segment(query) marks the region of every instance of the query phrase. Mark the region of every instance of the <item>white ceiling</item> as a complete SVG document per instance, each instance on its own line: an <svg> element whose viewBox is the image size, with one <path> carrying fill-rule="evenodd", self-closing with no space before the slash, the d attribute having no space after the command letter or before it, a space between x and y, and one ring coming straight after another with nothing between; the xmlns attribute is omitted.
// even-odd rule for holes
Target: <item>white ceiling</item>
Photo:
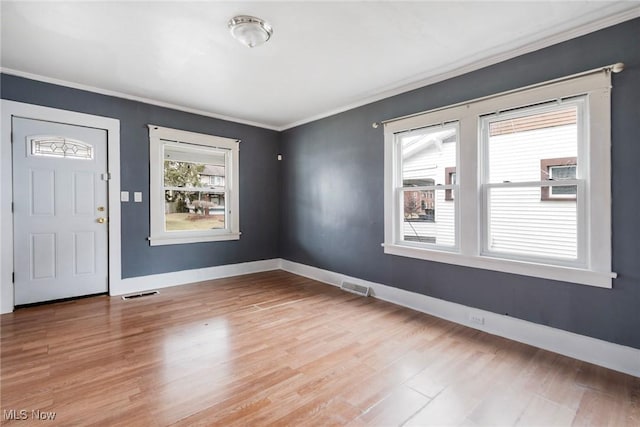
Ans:
<svg viewBox="0 0 640 427"><path fill-rule="evenodd" d="M442 2L413 1L319 2L212 2L163 1L139 2L94 1L90 2L1 2L1 63L3 71L131 98L276 129L282 129L501 60L625 20L640 16L640 3L636 1ZM274 27L274 35L267 44L250 49L231 38L226 25L228 19L239 14L255 15L266 20Z"/></svg>

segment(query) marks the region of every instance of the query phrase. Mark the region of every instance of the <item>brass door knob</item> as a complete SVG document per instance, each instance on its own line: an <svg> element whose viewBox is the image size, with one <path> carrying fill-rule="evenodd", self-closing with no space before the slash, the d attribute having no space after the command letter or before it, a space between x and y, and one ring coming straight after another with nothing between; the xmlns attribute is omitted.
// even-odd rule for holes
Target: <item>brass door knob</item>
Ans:
<svg viewBox="0 0 640 427"><path fill-rule="evenodd" d="M101 217L97 219L97 222L102 224L103 223L107 222L106 221L106 219L102 217Z"/></svg>

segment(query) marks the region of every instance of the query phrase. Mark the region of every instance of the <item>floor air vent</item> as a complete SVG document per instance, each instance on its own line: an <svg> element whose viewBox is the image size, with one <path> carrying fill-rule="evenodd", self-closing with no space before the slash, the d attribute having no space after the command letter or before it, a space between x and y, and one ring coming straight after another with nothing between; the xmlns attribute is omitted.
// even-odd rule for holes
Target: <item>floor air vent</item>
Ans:
<svg viewBox="0 0 640 427"><path fill-rule="evenodd" d="M139 294L134 294L123 296L122 297L123 300L128 300L135 299L148 296L159 294L159 292L157 291L147 291L149 292L137 293Z"/></svg>
<svg viewBox="0 0 640 427"><path fill-rule="evenodd" d="M340 288L348 292L367 297L371 295L371 288L353 283L343 281Z"/></svg>

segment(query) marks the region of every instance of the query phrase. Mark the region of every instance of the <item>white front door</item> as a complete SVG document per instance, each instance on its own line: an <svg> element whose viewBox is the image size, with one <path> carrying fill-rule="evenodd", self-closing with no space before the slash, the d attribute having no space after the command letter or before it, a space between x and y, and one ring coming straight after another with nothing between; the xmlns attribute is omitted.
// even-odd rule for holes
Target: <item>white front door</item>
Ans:
<svg viewBox="0 0 640 427"><path fill-rule="evenodd" d="M12 117L13 178L15 305L108 292L108 230L107 181L102 179L107 170L107 130L24 118Z"/></svg>

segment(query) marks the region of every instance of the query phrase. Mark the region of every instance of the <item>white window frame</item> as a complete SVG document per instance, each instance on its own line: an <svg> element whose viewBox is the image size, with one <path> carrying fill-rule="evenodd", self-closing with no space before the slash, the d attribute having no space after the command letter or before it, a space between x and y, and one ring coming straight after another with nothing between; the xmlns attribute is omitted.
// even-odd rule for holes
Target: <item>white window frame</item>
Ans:
<svg viewBox="0 0 640 427"><path fill-rule="evenodd" d="M610 70L602 70L491 96L390 121L385 123L385 230L384 253L477 268L607 288L611 288L616 274L611 271L611 203ZM483 157L481 123L483 117L494 113L580 96L585 96L585 146L578 156L586 183L578 190L596 196L592 197L585 196L586 206L582 222L584 226L581 236L585 243L584 258L579 265L558 265L536 259L508 259L483 252L485 225L483 197ZM446 251L421 245L406 245L400 238L398 224L402 217L395 196L397 173L395 146L396 134L414 129L448 121L460 121L456 173L457 182L454 190L458 220L456 233L459 238L458 251ZM579 184L572 181L563 181L560 185Z"/></svg>
<svg viewBox="0 0 640 427"><path fill-rule="evenodd" d="M581 268L589 268L586 256L588 249L588 243L586 225L586 214L588 210L590 196L586 190L589 179L589 171L588 162L584 161L586 155L589 151L586 108L587 104L586 96L563 100L557 100L541 105L536 105L504 113L486 115L480 118L481 161L482 227L481 241L482 245L481 255L507 259L527 261L539 263ZM577 221L577 260L566 260L559 258L520 255L513 253L492 251L489 246L490 234L489 201L490 189L495 188L521 188L528 187L549 188L550 195L554 186L576 185L577 189L576 209ZM491 183L489 179L490 154L489 149L489 127L491 122L520 117L522 113L529 114L541 114L572 106L577 108L577 117L577 178L573 180L554 181L549 179L545 180L526 182L517 182Z"/></svg>
<svg viewBox="0 0 640 427"><path fill-rule="evenodd" d="M149 239L150 246L233 240L238 240L241 234L239 228L239 140L152 125L148 125L150 145L150 235ZM227 150L225 169L225 196L226 220L224 229L181 231L165 232L165 201L163 181L164 175L164 146L187 144L198 149L220 149Z"/></svg>
<svg viewBox="0 0 640 427"><path fill-rule="evenodd" d="M432 185L408 188L403 185L403 171L402 148L399 137L393 139L394 161L392 167L394 195L398 209L397 213L399 220L395 222L396 226L394 234L402 245L409 247L422 248L427 248L449 252L458 252L460 239L459 231L459 223L458 204L455 197L457 190L457 185ZM454 203L454 231L455 237L453 246L438 245L437 243L426 243L404 240L403 236L404 218L403 212L404 206L404 191L425 191L427 190L433 190L435 199L436 192L450 190L454 196L452 201L446 201ZM417 128L408 129L403 132L398 132L397 136L409 131L411 132L422 129L438 129L453 128L456 132L456 165L459 160L459 141L458 137L460 129L456 120L442 120ZM438 208L436 205L436 212Z"/></svg>

